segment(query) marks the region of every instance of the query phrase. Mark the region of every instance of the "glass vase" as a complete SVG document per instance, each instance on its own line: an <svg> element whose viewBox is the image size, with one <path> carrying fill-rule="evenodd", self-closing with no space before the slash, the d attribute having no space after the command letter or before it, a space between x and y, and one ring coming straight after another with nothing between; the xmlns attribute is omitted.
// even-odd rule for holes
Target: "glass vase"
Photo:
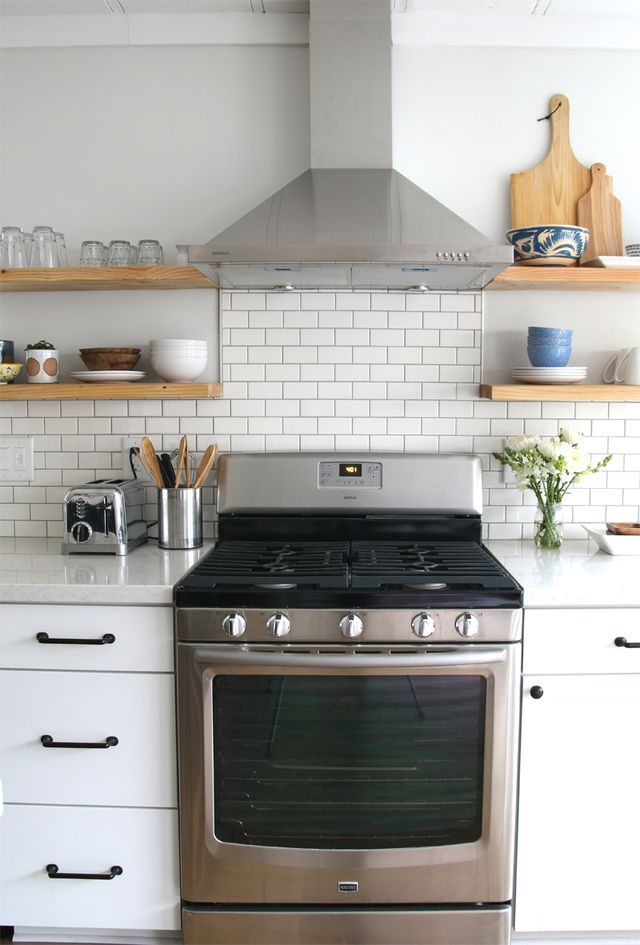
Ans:
<svg viewBox="0 0 640 945"><path fill-rule="evenodd" d="M534 519L534 541L537 547L547 549L556 549L561 547L563 539L562 504L539 504Z"/></svg>

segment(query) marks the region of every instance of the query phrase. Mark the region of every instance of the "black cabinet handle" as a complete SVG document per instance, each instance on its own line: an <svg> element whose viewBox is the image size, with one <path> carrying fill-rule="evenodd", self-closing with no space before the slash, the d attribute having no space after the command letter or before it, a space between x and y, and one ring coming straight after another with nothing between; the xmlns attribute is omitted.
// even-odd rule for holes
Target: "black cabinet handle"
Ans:
<svg viewBox="0 0 640 945"><path fill-rule="evenodd" d="M53 737L47 734L40 737L41 745L46 748L63 748L96 749L104 749L117 746L119 742L118 738L114 736L109 736L102 742L70 742L54 741Z"/></svg>
<svg viewBox="0 0 640 945"><path fill-rule="evenodd" d="M634 648L640 648L640 642L628 642L625 637L616 637L613 644L617 647Z"/></svg>
<svg viewBox="0 0 640 945"><path fill-rule="evenodd" d="M99 880L110 880L123 873L123 869L120 865L115 865L110 868L109 872L105 873L82 873L60 872L59 867L55 864L48 864L45 868L49 879L76 879Z"/></svg>
<svg viewBox="0 0 640 945"><path fill-rule="evenodd" d="M531 686L530 693L531 697L535 699L539 699L543 697L544 692L543 688L537 685Z"/></svg>
<svg viewBox="0 0 640 945"><path fill-rule="evenodd" d="M36 636L37 642L41 644L70 644L95 645L114 644L116 637L111 633L106 633L100 638L59 638L49 637L48 633L44 632L38 632Z"/></svg>

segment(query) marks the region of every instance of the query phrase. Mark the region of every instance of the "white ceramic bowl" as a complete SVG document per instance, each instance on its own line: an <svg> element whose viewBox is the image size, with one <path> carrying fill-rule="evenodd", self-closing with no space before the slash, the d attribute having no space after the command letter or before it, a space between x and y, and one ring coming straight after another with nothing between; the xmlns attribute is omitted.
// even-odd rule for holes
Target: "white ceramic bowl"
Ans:
<svg viewBox="0 0 640 945"><path fill-rule="evenodd" d="M150 341L150 348L171 347L207 347L207 340L177 339L157 339Z"/></svg>
<svg viewBox="0 0 640 945"><path fill-rule="evenodd" d="M206 353L202 355L151 352L151 364L155 372L164 380L170 382L184 382L193 381L201 375L206 367L208 359Z"/></svg>

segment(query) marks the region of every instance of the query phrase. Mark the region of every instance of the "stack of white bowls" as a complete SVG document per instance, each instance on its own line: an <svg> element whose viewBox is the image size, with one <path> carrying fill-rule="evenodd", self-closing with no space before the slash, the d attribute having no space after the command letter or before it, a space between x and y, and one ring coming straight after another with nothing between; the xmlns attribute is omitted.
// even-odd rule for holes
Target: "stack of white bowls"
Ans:
<svg viewBox="0 0 640 945"><path fill-rule="evenodd" d="M153 369L162 379L168 382L187 382L195 380L203 373L206 367L208 355L207 342L202 340L176 339L157 339L150 341L150 358Z"/></svg>

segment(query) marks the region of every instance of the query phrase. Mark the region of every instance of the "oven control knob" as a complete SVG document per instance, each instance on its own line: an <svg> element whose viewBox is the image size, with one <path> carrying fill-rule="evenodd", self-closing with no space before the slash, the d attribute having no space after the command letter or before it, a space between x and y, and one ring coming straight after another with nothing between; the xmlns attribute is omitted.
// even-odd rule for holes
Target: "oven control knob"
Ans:
<svg viewBox="0 0 640 945"><path fill-rule="evenodd" d="M246 630L246 620L240 613L232 613L224 617L222 624L222 627L224 631L229 637L234 638L242 636Z"/></svg>
<svg viewBox="0 0 640 945"><path fill-rule="evenodd" d="M435 631L435 622L432 616L425 613L421 613L414 616L411 622L411 627L413 632L417 637L424 638L430 637Z"/></svg>
<svg viewBox="0 0 640 945"><path fill-rule="evenodd" d="M479 622L477 617L472 614L467 612L458 616L455 621L455 629L460 636L467 638L474 636L479 632Z"/></svg>
<svg viewBox="0 0 640 945"><path fill-rule="evenodd" d="M92 534L92 528L87 522L75 522L71 529L71 533L74 540L79 543L83 543L88 541Z"/></svg>
<svg viewBox="0 0 640 945"><path fill-rule="evenodd" d="M359 616L351 613L342 618L339 625L342 635L350 639L360 636L363 631L363 622Z"/></svg>
<svg viewBox="0 0 640 945"><path fill-rule="evenodd" d="M271 637L280 638L286 636L290 631L290 620L285 614L277 613L271 616L267 621L267 631Z"/></svg>

